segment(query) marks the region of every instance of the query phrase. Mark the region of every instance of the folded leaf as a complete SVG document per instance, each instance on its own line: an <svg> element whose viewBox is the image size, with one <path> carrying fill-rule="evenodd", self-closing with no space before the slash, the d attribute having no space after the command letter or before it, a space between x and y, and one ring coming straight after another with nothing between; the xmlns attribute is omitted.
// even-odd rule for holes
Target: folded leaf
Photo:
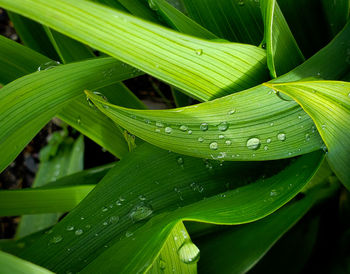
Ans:
<svg viewBox="0 0 350 274"><path fill-rule="evenodd" d="M262 13L264 19L265 33L264 37L267 54L267 62L271 75L275 78L289 71L304 61L304 58L288 26L276 0L261 0L260 2Z"/></svg>
<svg viewBox="0 0 350 274"><path fill-rule="evenodd" d="M305 82L301 81L297 82L280 84L265 84L276 91L285 93L297 101L310 116L314 121L317 128L322 138L328 149L327 158L331 167L337 176L348 189L350 189L350 168L349 164L350 156L350 127L349 123L350 117L350 83L346 82L330 81L315 81Z"/></svg>

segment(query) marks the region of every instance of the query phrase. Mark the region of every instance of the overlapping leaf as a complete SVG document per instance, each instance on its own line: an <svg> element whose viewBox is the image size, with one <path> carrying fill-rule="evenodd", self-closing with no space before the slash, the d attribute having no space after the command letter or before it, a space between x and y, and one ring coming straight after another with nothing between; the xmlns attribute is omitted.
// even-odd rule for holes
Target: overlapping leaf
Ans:
<svg viewBox="0 0 350 274"><path fill-rule="evenodd" d="M73 2L65 0L53 0L49 2L41 0L21 0L15 1L1 0L0 5L4 7L36 20L52 28L102 51L175 86L183 90L190 95L201 100L206 100L217 97L250 87L260 83L266 79L266 56L264 50L251 45L232 43L219 43L195 38L175 32L115 10L111 9L83 0L78 0Z"/></svg>
<svg viewBox="0 0 350 274"><path fill-rule="evenodd" d="M350 186L350 168L349 164L350 156L350 128L349 124L350 116L350 85L348 82L326 81L315 81L305 82L301 81L292 83L278 84L267 84L271 88L284 93L294 98L313 119L328 149L327 158L330 165L338 177L345 185L349 190Z"/></svg>

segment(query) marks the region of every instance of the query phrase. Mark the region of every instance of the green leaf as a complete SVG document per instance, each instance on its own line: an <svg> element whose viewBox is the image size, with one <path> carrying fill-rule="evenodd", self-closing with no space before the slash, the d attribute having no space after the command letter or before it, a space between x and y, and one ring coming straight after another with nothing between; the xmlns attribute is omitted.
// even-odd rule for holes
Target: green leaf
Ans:
<svg viewBox="0 0 350 274"><path fill-rule="evenodd" d="M40 65L50 61L50 59L28 48L22 46L15 42L0 35L0 45L1 49L0 54L0 84L4 85L22 76L31 72L37 71ZM37 62L33 62L34 59Z"/></svg>
<svg viewBox="0 0 350 274"><path fill-rule="evenodd" d="M100 182L92 193L57 225L53 229L52 234L44 236L22 252L22 256L56 271L79 271L101 253L109 259L101 258L106 268L123 267L126 272L132 273L143 268L146 261L152 263L175 224L181 219L215 223L236 224L250 222L270 214L295 196L306 183L315 171L322 157L320 153L307 155L271 179L259 180L257 183L226 192L228 187L232 189L240 186L246 182L247 174L256 173L258 166L247 163L234 163L226 162L222 164L184 156L161 150L147 144L143 144L119 162L113 170ZM48 241L55 235L60 235L64 238L60 244L47 246ZM74 226L75 230L82 229L84 233L77 236L74 231L65 230L68 225ZM89 268L94 269L102 264L95 261ZM151 216L157 216L155 220L145 223ZM46 249L45 255L39 251L44 245ZM118 248L120 256L115 257L115 252ZM298 172L299 176L289 176ZM130 237L137 238L131 242ZM67 248L71 248L71 252L67 252ZM84 229L88 224L90 229ZM233 172L238 176L232 177ZM83 261L76 259L81 257Z"/></svg>
<svg viewBox="0 0 350 274"><path fill-rule="evenodd" d="M58 56L48 38L42 25L41 25L36 22L17 14L10 12L8 12L10 19L14 26L16 31L20 38L22 43L26 46L41 54L48 56L56 61L58 61L59 56Z"/></svg>
<svg viewBox="0 0 350 274"><path fill-rule="evenodd" d="M303 165L310 162L314 156L319 162L320 153L316 153L302 158L278 174L266 180L258 180L257 182L217 195L212 196L205 199L180 208L174 211L159 215L153 218L140 229L135 231L133 241L124 238L117 242L85 268L81 273L90 273L99 270L103 272L134 273L140 271L144 271L148 268L157 252L164 243L176 222L181 220L214 223L219 224L241 224L257 220L271 213L291 199L298 191L297 189L308 181L311 175L315 171L314 167L309 166L302 170L302 174L298 173ZM118 249L118 257L114 257ZM292 174L298 174L298 176L289 176ZM293 188L289 188L292 181Z"/></svg>
<svg viewBox="0 0 350 274"><path fill-rule="evenodd" d="M184 154L198 157L228 160L267 160L283 158L294 156L320 149L323 145L311 119L293 100L288 101L262 86L258 86L247 90L208 102L188 107L169 110L155 110L149 111L125 109L109 104L92 94L88 93L99 109L120 125L144 140L160 147ZM342 33L335 38L330 44L317 54L287 74L275 79L273 82L287 82L313 76L335 79L342 77L349 68L347 61L347 46L346 42L350 33L350 24L348 24ZM222 123L227 123L227 131L225 127ZM205 122L208 126L208 130L206 130Z"/></svg>
<svg viewBox="0 0 350 274"><path fill-rule="evenodd" d="M313 130L312 120L301 110L295 102L282 100L267 88L262 86L258 87L212 101L192 106L177 109L165 110L136 110L123 108L109 103L90 92L86 92L87 96L93 101L97 108L118 124L137 136L154 145L183 154L197 157L224 160L267 160L285 158L307 153L321 148L320 140L317 131ZM311 138L306 138L308 133Z"/></svg>
<svg viewBox="0 0 350 274"><path fill-rule="evenodd" d="M165 28L112 9L82 0L72 2L67 0L53 0L49 2L42 0L19 0L15 1L1 0L0 5L5 8L17 12L34 19L54 29L91 46L127 63L179 88L188 94L201 100L206 100L214 98L253 86L264 81L267 77L265 67L266 56L264 50L250 45L231 43L222 43L207 41L181 34Z"/></svg>
<svg viewBox="0 0 350 274"><path fill-rule="evenodd" d="M146 272L153 274L160 273L169 272L171 271L175 273L197 273L197 260L199 257L199 253L197 253L198 249L196 249L196 246L191 243L190 238L187 232L185 227L182 222L178 222L174 227L167 239L165 244L161 250L156 260L154 260L152 267ZM183 254L181 254L183 260L186 260L187 264L183 262L177 252L180 248L187 244L188 248L183 249ZM193 259L194 257L194 261L187 261L188 258ZM198 254L198 255L193 256L193 254Z"/></svg>
<svg viewBox="0 0 350 274"><path fill-rule="evenodd" d="M304 58L288 26L276 0L263 0L260 2L263 18L264 18L265 32L264 38L267 52L267 62L271 75L275 78L278 76L288 72L295 67L304 61Z"/></svg>
<svg viewBox="0 0 350 274"><path fill-rule="evenodd" d="M301 81L292 83L278 84L264 84L275 90L287 94L297 101L310 116L314 121L317 128L328 149L327 158L331 167L337 176L348 189L350 189L350 167L348 164L350 157L350 141L349 136L350 128L349 124L350 116L350 83L346 82L330 81L315 81L305 82Z"/></svg>
<svg viewBox="0 0 350 274"><path fill-rule="evenodd" d="M149 1L139 0L118 0L119 3L132 14L136 16L145 20L150 21L156 23L160 23L159 18L158 18L156 13L150 9L148 2Z"/></svg>
<svg viewBox="0 0 350 274"><path fill-rule="evenodd" d="M29 262L16 257L10 254L0 251L0 257L1 273L22 274L48 274L52 273L52 272L39 266L33 264Z"/></svg>
<svg viewBox="0 0 350 274"><path fill-rule="evenodd" d="M192 18L201 25L215 34L219 37L227 40L258 45L263 40L263 24L259 7L259 1L255 1L239 0L235 1L229 0L214 1L208 0L182 0L189 15Z"/></svg>
<svg viewBox="0 0 350 274"><path fill-rule="evenodd" d="M127 79L135 75L134 69L114 60L111 58L99 58L99 59L59 66L48 70L37 72L27 76L18 79L2 88L0 95L0 149L2 152L2 156L0 160L0 172L11 162L40 129L68 103L82 94L83 89L88 87L94 89L109 85L116 82ZM128 151L121 141L116 143L119 152ZM106 75L112 69L115 73ZM119 135L119 139L123 140L121 135Z"/></svg>
<svg viewBox="0 0 350 274"><path fill-rule="evenodd" d="M157 12L166 22L170 26L174 29L186 34L206 39L218 39L218 37L188 17L164 0L152 0L152 8L157 11Z"/></svg>
<svg viewBox="0 0 350 274"><path fill-rule="evenodd" d="M85 197L96 185L81 185L83 186L78 186L50 188L39 188L15 190L6 190L0 191L0 216L14 216L28 214L51 213L56 213L69 211L79 204Z"/></svg>
<svg viewBox="0 0 350 274"><path fill-rule="evenodd" d="M329 189L328 193L321 189L315 189L300 200L289 204L270 215L256 222L227 229L223 231L212 234L206 235L201 238L195 240L199 247L202 255L206 259L199 262L199 271L202 273L245 273L253 267L289 229L295 225L310 209L313 205L321 199L334 194L334 189Z"/></svg>
<svg viewBox="0 0 350 274"><path fill-rule="evenodd" d="M72 139L68 137L64 138L59 146L58 154L52 156L47 159L40 157L41 159L40 165L34 181L32 187L39 187L50 183L50 181L54 181L66 175L81 171L83 168L84 144L83 136L81 135L73 144ZM16 231L16 238L20 238L49 227L55 224L58 220L61 214L40 214L36 215L28 215L22 216ZM52 137L48 145L40 151L47 150L52 150L56 145L55 138Z"/></svg>

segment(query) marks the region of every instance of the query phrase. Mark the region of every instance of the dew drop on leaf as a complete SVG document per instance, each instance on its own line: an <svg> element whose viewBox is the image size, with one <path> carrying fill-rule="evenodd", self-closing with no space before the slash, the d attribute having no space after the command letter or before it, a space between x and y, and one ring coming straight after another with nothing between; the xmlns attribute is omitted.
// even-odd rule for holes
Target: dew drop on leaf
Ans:
<svg viewBox="0 0 350 274"><path fill-rule="evenodd" d="M183 165L184 163L184 161L182 157L178 157L177 159L177 163L180 165Z"/></svg>
<svg viewBox="0 0 350 274"><path fill-rule="evenodd" d="M189 264L196 263L199 259L200 255L200 251L196 245L189 241L185 241L180 247L178 250L178 255L180 260L184 263Z"/></svg>
<svg viewBox="0 0 350 274"><path fill-rule="evenodd" d="M51 238L49 243L52 244L56 244L62 241L63 239L64 238L60 235L56 235L58 236L55 236Z"/></svg>
<svg viewBox="0 0 350 274"><path fill-rule="evenodd" d="M180 130L184 132L188 130L188 127L185 125L181 125L180 128Z"/></svg>
<svg viewBox="0 0 350 274"><path fill-rule="evenodd" d="M277 135L277 139L281 141L285 141L286 139L286 134L284 133L280 133Z"/></svg>
<svg viewBox="0 0 350 274"><path fill-rule="evenodd" d="M145 204L141 204L136 206L131 210L131 211L129 215L131 219L134 223L137 222L141 221L149 217L153 212L153 210L150 205Z"/></svg>
<svg viewBox="0 0 350 274"><path fill-rule="evenodd" d="M48 62L47 62L43 64L42 64L38 67L38 71L42 71L51 69L60 65L61 63L58 61L50 61Z"/></svg>
<svg viewBox="0 0 350 274"><path fill-rule="evenodd" d="M203 50L201 49L196 49L195 51L196 55L201 56L203 54Z"/></svg>
<svg viewBox="0 0 350 274"><path fill-rule="evenodd" d="M208 129L208 123L202 123L200 126L200 130L205 131L209 130Z"/></svg>
<svg viewBox="0 0 350 274"><path fill-rule="evenodd" d="M172 128L170 127L165 127L165 131L164 129L165 133L169 134L172 133Z"/></svg>
<svg viewBox="0 0 350 274"><path fill-rule="evenodd" d="M227 145L231 145L233 143L229 140L226 140L225 143Z"/></svg>
<svg viewBox="0 0 350 274"><path fill-rule="evenodd" d="M198 137L198 142L201 142L201 144L204 140L204 138L202 137Z"/></svg>
<svg viewBox="0 0 350 274"><path fill-rule="evenodd" d="M72 225L68 225L66 228L67 231L73 231L74 230L74 226Z"/></svg>
<svg viewBox="0 0 350 274"><path fill-rule="evenodd" d="M227 130L229 126L227 122L223 122L219 124L218 129L221 131L226 131Z"/></svg>
<svg viewBox="0 0 350 274"><path fill-rule="evenodd" d="M248 149L252 150L256 150L260 147L261 143L259 138L253 137L254 138L250 138L247 142L246 145Z"/></svg>
<svg viewBox="0 0 350 274"><path fill-rule="evenodd" d="M83 230L82 229L78 229L74 232L76 233L74 234L78 236L83 234Z"/></svg>
<svg viewBox="0 0 350 274"><path fill-rule="evenodd" d="M218 148L218 143L216 142L211 142L209 146L210 149L213 150L217 150Z"/></svg>

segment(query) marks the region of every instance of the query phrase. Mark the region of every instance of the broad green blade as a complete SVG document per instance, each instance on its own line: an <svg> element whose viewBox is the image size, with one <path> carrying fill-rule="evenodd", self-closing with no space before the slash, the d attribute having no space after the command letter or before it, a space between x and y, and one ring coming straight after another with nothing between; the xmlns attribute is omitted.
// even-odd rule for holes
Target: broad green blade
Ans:
<svg viewBox="0 0 350 274"><path fill-rule="evenodd" d="M27 261L21 259L10 254L0 251L0 264L1 266L0 273L5 274L11 273L12 274L48 274L52 273L52 272L39 266L33 264Z"/></svg>
<svg viewBox="0 0 350 274"><path fill-rule="evenodd" d="M39 188L15 190L8 190L0 191L0 216L14 216L26 214L55 213L69 211L79 204L96 185L83 185L81 186L62 187L52 188Z"/></svg>
<svg viewBox="0 0 350 274"><path fill-rule="evenodd" d="M137 136L157 146L192 156L228 160L270 160L295 156L319 149L324 145L317 132L311 119L294 101L283 98L262 86L257 87L208 102L185 108L157 111L141 111L122 108L109 104L97 96L91 95L92 99L102 112ZM350 34L350 24L347 24L343 32L332 41L327 47L301 65L285 75L275 79L273 82L286 82L314 76L335 79L342 77L349 69L350 65L347 61L347 41Z"/></svg>
<svg viewBox="0 0 350 274"><path fill-rule="evenodd" d="M34 19L54 29L140 69L149 74L179 88L191 96L201 100L208 100L238 91L258 84L267 79L265 50L249 45L235 43L206 41L179 33L112 9L83 0L70 1L66 0L53 0L49 2L44 0L0 0L0 6Z"/></svg>
<svg viewBox="0 0 350 274"><path fill-rule="evenodd" d="M83 270L82 273L89 273L97 271L99 268L101 272L133 273L146 270L150 266L156 255L159 247L163 245L176 222L180 220L204 222L222 224L240 224L257 220L271 213L291 199L298 191L299 187L308 181L317 168L317 165L311 166L308 164L315 160L318 164L320 159L320 153L306 155L278 174L265 180L259 180L255 183L216 195L180 208L172 212L165 213L154 217L141 228L135 231L132 242L129 238L124 238L117 242L103 253ZM118 250L118 257L114 256ZM302 166L308 163L303 170ZM186 200L185 196L182 197Z"/></svg>
<svg viewBox="0 0 350 274"><path fill-rule="evenodd" d="M248 274L263 274L267 273L272 274L278 274L282 273L289 274L301 273L305 265L312 254L316 247L315 244L317 239L320 222L319 216L309 218L305 216L300 222L284 235L255 266Z"/></svg>
<svg viewBox="0 0 350 274"><path fill-rule="evenodd" d="M347 0L340 0L336 1L322 0L323 9L325 13L327 21L328 21L328 25L330 32L333 36L337 35L338 33L344 26L347 22L349 17L350 7L350 2Z"/></svg>
<svg viewBox="0 0 350 274"><path fill-rule="evenodd" d="M152 5L150 5L166 22L169 26L178 31L186 34L198 37L205 39L218 39L218 37L188 17L164 0L151 0Z"/></svg>
<svg viewBox="0 0 350 274"><path fill-rule="evenodd" d="M37 52L49 57L57 61L59 57L47 36L43 27L43 26L29 19L17 14L10 12L8 12L10 19L14 26L17 34L18 34L23 44Z"/></svg>
<svg viewBox="0 0 350 274"><path fill-rule="evenodd" d="M4 85L18 78L31 72L37 71L40 65L50 61L50 59L28 48L22 46L15 42L0 35L0 49L1 47L0 56L0 84ZM33 62L34 59L37 62Z"/></svg>
<svg viewBox="0 0 350 274"><path fill-rule="evenodd" d="M143 144L119 162L113 170L100 182L92 193L57 225L53 229L52 234L44 236L23 252L22 256L56 271L78 271L104 251L116 241L111 251L105 254L109 258L113 252L113 267L122 267L127 273L133 273L145 266L145 261L152 263L175 224L181 219L230 224L250 222L268 215L283 205L298 193L315 171L322 157L320 153L307 155L271 179L260 180L256 183L240 188L236 191L226 189L233 189L244 184L248 174L257 173L258 166L247 163L236 163L226 162L221 165L218 163L171 153L158 149L147 144ZM155 220L151 222L157 225L156 230L142 227L151 216L159 216L159 223ZM64 238L59 244L47 246L48 241L58 234ZM136 234L141 228L145 233L145 242ZM128 249L123 252L120 250L116 259L114 250L119 248ZM67 226L74 226L74 231L66 231ZM44 245L46 249L45 255L39 252ZM107 268L111 266L102 258ZM232 177L233 172L238 176ZM291 174L300 174L292 177ZM172 212L170 216L167 212Z"/></svg>
<svg viewBox="0 0 350 274"><path fill-rule="evenodd" d="M304 61L304 58L288 26L276 0L262 0L260 3L265 28L264 41L266 47L267 57L267 63L271 74L274 78L288 72Z"/></svg>
<svg viewBox="0 0 350 274"><path fill-rule="evenodd" d="M231 228L225 231L207 235L195 241L198 245L205 260L199 262L199 273L247 273L269 250L284 234L302 218L319 199L334 193L334 189L322 194L322 190L318 189L307 195L299 201L292 203L272 214L258 221L252 223Z"/></svg>
<svg viewBox="0 0 350 274"><path fill-rule="evenodd" d="M153 274L160 273L171 273L169 272L178 273L197 273L197 262L199 258L198 250L195 245L191 242L190 236L187 232L185 227L182 222L178 222L174 227L167 239L165 244L161 250L156 260L154 260L152 267L146 272ZM181 255L181 260L179 255L176 251L181 250L179 249L187 244L188 249L185 247ZM189 261L188 258L192 257L194 253L198 254L194 260Z"/></svg>
<svg viewBox="0 0 350 274"><path fill-rule="evenodd" d="M0 171L2 171L18 154L40 129L68 103L81 95L84 89L88 87L94 89L100 88L134 76L136 70L110 58L99 58L99 59L59 66L48 70L40 71L18 79L2 88L0 94L0 149L2 152L2 156L0 160ZM119 135L120 141L116 143L120 152L127 152L127 148L124 144L122 135ZM104 75L111 70L115 72L107 77Z"/></svg>
<svg viewBox="0 0 350 274"><path fill-rule="evenodd" d="M252 161L277 159L291 157L307 153L321 148L320 138L316 130L312 130L313 124L311 118L301 110L294 101L284 101L266 87L258 86L258 87L212 101L182 108L167 110L136 110L123 108L106 102L102 97L95 95L91 92L85 92L97 107L101 111L118 124L137 136L154 145L183 154L198 157L233 161L237 160Z"/></svg>
<svg viewBox="0 0 350 274"><path fill-rule="evenodd" d="M257 45L259 45L263 38L263 22L261 16L259 5L259 1L255 1L237 0L238 1L228 0L213 1L211 0L182 0L183 3L190 17L207 29L211 31L219 37L227 40Z"/></svg>
<svg viewBox="0 0 350 274"><path fill-rule="evenodd" d="M41 150L40 165L34 181L32 187L38 187L46 185L51 181L55 181L60 178L73 173L81 171L83 169L84 145L84 140L82 135L75 141L68 137L62 137L61 133L56 132L51 138L49 144ZM49 227L55 224L61 215L56 213L54 214L48 214L28 215L22 216L18 225L15 238L20 238ZM58 153L53 154L54 150Z"/></svg>
<svg viewBox="0 0 350 274"><path fill-rule="evenodd" d="M327 156L328 161L331 167L337 176L348 189L350 189L350 168L349 164L350 156L350 126L349 122L350 118L350 82L326 81L315 81L305 82L301 81L292 83L278 84L265 84L278 92L282 92L290 96L297 101L314 121L319 132L328 149Z"/></svg>

